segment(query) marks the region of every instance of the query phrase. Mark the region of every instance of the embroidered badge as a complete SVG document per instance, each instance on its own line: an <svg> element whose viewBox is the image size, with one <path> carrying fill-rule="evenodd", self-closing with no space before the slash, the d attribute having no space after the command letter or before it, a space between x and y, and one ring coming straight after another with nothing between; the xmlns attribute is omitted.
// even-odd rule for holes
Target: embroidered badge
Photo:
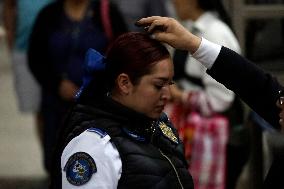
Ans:
<svg viewBox="0 0 284 189"><path fill-rule="evenodd" d="M175 143L179 144L178 143L178 139L173 132L172 129L163 122L159 122L159 127L161 130L164 136L165 136Z"/></svg>
<svg viewBox="0 0 284 189"><path fill-rule="evenodd" d="M84 184L88 182L94 173L98 171L97 170L95 162L92 157L88 154L84 152L78 152L74 154L73 154L68 160L64 168L64 170L66 173L66 177L69 183L70 183L73 185L79 186Z"/></svg>

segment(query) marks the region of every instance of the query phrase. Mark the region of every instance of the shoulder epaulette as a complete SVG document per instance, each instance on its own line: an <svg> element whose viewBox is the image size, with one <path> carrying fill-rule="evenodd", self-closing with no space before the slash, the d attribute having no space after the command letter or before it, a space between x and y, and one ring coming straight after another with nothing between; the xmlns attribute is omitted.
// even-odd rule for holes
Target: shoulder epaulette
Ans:
<svg viewBox="0 0 284 189"><path fill-rule="evenodd" d="M107 134L108 133L103 130L98 128L96 128L93 127L86 130L89 132L94 132L98 134L101 138L105 137Z"/></svg>

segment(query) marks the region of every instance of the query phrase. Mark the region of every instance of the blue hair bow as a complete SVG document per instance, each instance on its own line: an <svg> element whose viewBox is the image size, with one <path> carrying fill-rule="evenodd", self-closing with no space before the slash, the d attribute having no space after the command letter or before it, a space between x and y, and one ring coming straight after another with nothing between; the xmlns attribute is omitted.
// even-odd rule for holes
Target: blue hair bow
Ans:
<svg viewBox="0 0 284 189"><path fill-rule="evenodd" d="M94 78L94 72L99 71L101 71L105 69L105 57L102 55L97 51L91 48L87 51L85 58L84 65L84 73L81 86L77 93L75 98L78 99L81 95L83 91L90 83Z"/></svg>

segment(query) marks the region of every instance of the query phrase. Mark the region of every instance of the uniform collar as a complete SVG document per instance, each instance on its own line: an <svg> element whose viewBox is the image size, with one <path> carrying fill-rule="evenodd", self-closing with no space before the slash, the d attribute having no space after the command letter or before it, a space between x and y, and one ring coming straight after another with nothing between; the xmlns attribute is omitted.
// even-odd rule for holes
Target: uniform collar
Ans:
<svg viewBox="0 0 284 189"><path fill-rule="evenodd" d="M139 138L140 142L141 137L145 139L146 140L150 139L155 129L155 123L158 121L147 116L134 110L127 107L114 100L110 97L109 96L105 96L102 100L90 103L92 107L89 107L90 109L95 108L94 114L96 114L100 118L104 118L113 120L117 121L122 128L122 129L127 135L132 136L137 136L137 140Z"/></svg>

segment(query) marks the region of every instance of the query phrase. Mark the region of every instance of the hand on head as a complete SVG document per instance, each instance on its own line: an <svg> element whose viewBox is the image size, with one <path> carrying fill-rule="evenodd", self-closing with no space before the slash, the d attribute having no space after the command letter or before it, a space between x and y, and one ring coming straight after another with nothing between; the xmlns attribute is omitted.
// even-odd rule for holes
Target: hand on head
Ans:
<svg viewBox="0 0 284 189"><path fill-rule="evenodd" d="M201 42L201 39L191 33L186 29L176 20L168 17L153 16L151 17L142 18L135 23L137 26L141 26L145 28L146 31L152 35L152 37L159 41L167 43L173 47L179 49L187 50L193 53L197 50Z"/></svg>

